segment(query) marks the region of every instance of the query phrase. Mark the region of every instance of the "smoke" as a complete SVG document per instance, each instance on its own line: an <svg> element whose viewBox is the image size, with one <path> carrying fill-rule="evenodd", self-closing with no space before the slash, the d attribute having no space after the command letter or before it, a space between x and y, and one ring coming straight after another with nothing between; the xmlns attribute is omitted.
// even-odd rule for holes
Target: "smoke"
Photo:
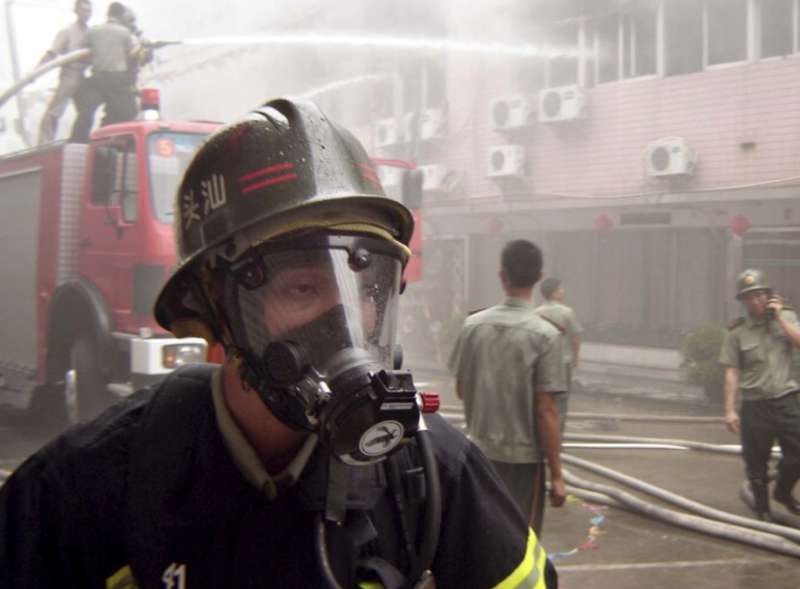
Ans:
<svg viewBox="0 0 800 589"><path fill-rule="evenodd" d="M333 5L309 0L293 3L288 10L253 10L253 6L240 1L224 4L199 4L184 1L170 2L164 15L162 6L144 5L137 9L141 27L149 38L184 40L185 47L164 49L142 79L163 89L166 114L225 120L268 98L288 94L312 95L346 119L349 111L364 110L358 92L373 94L369 113L393 114L391 105L374 105L375 100L392 101L393 88L375 89L374 78L395 70L419 69L422 60L444 62L454 54L467 54L470 58L521 59L542 56L549 48L509 29L515 14L509 7L516 3L431 3L418 0L385 2L354 0ZM354 80L364 80L363 90Z"/></svg>

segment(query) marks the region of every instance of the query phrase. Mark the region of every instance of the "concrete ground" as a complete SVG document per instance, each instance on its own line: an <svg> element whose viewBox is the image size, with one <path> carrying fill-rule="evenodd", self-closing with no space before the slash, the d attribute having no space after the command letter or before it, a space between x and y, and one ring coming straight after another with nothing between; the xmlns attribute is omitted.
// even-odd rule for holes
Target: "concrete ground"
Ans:
<svg viewBox="0 0 800 589"><path fill-rule="evenodd" d="M677 587L700 587L704 589L741 588L797 589L800 585L800 559L733 541L710 536L651 519L617 507L609 507L572 496L561 509L547 508L542 540L558 569L562 588L567 589L673 589ZM565 448L564 452L621 472L715 508L750 518L752 514L738 496L743 479L743 467L740 456L682 450L575 449ZM567 433L686 439L717 444L737 444L739 439L726 431L723 423L692 424L637 421L590 417L568 420ZM627 390L624 395L576 393L570 403L570 412L618 416L635 415L719 417L719 409L701 404L678 401L655 400L634 396ZM447 378L432 372L422 372L418 380L425 382L426 388L439 391L447 411L455 415L459 407ZM568 471L586 480L615 486L651 503L672 509L677 508L577 467L566 465ZM780 506L773 507L787 518L793 517ZM800 528L800 518L793 522Z"/></svg>

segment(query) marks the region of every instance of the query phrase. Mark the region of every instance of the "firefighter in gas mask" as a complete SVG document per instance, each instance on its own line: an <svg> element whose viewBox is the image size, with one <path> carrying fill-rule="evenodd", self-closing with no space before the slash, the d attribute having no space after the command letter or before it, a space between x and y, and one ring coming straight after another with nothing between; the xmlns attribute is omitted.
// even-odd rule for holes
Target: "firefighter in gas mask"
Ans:
<svg viewBox="0 0 800 589"><path fill-rule="evenodd" d="M480 451L435 414L422 415L424 405L409 372L400 370L394 336L398 299L414 221L405 206L385 196L365 152L355 138L306 101L276 100L213 135L195 155L176 197L175 219L181 263L156 300L156 321L177 335L200 335L225 347L224 365L189 365L106 412L93 422L66 433L19 468L0 492L0 584L48 587L360 587L519 588L554 587L558 584L545 552Z"/></svg>

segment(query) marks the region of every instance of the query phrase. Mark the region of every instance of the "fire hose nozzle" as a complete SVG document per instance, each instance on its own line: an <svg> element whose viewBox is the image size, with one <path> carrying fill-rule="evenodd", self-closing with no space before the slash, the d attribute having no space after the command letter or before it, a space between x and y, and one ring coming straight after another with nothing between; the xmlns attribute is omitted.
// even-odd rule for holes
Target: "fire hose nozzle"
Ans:
<svg viewBox="0 0 800 589"><path fill-rule="evenodd" d="M182 44L182 41L168 40L162 40L158 41L147 41L142 44L149 49L159 49L168 46L174 45L178 45Z"/></svg>

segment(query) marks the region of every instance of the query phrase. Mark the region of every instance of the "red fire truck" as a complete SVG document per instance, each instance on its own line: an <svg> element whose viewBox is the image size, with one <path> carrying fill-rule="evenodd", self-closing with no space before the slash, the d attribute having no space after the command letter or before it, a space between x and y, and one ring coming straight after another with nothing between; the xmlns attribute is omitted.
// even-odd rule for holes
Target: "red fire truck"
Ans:
<svg viewBox="0 0 800 589"><path fill-rule="evenodd" d="M33 411L38 418L74 421L90 417L118 397L160 377L182 363L205 360L207 343L198 339L174 339L158 327L152 319L152 306L157 293L176 262L173 226L173 200L178 183L194 151L217 124L196 122L170 122L144 119L101 128L94 133L89 144L57 143L0 157L0 293L0 400Z"/></svg>
<svg viewBox="0 0 800 589"><path fill-rule="evenodd" d="M33 418L50 423L73 422L93 416L113 400L159 378L181 364L206 359L206 342L197 338L175 339L158 327L152 317L152 306L159 290L176 262L173 225L173 201L176 188L195 150L218 125L205 122L169 122L157 119L157 95L144 90L142 119L96 129L89 144L57 143L0 157L0 244L4 257L0 265L0 401L28 410ZM417 225L411 245L414 254L405 275L408 282L419 281L421 272L421 177L414 173L398 196L413 208ZM376 161L376 165L398 166L396 161ZM400 162L409 173L415 166ZM219 349L210 353L220 360Z"/></svg>

